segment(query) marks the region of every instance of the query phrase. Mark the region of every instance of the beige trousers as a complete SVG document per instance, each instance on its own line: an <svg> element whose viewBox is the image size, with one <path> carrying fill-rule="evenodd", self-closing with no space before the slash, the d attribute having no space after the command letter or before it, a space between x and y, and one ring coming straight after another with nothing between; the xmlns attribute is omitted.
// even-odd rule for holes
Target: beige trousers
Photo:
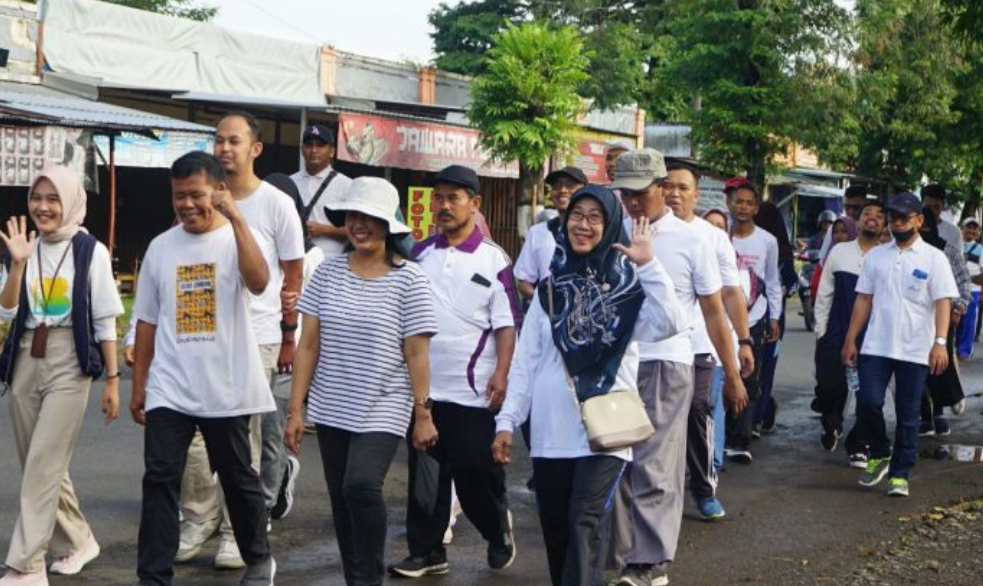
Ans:
<svg viewBox="0 0 983 586"><path fill-rule="evenodd" d="M15 525L6 560L6 566L25 573L39 572L44 569L46 551L55 557L62 557L82 548L92 532L80 509L68 472L74 446L82 425L88 401L91 379L83 374L78 365L71 328L52 328L49 332L45 358L33 358L29 355L34 331L28 330L21 340L11 387L10 412L15 443L22 469L22 481L20 495L20 514Z"/></svg>
<svg viewBox="0 0 983 586"><path fill-rule="evenodd" d="M197 430L190 446L181 488L182 515L185 520L195 523L206 523L222 516L221 528L223 535L233 540L231 524L217 478L211 469L202 435ZM250 445L253 468L259 473L262 450L261 423L261 416L255 415L250 418ZM276 366L280 345L259 345L263 366L269 381L276 372Z"/></svg>

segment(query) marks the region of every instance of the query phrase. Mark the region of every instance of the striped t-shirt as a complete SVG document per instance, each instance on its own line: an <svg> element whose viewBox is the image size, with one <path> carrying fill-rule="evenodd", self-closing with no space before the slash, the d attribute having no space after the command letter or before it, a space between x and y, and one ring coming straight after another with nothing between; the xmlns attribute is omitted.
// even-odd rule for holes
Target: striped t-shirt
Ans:
<svg viewBox="0 0 983 586"><path fill-rule="evenodd" d="M299 311L317 318L320 326L320 353L309 392L308 411L312 422L358 433L381 432L404 436L408 428L413 405L412 392L403 353L403 339L414 335L435 334L437 329L432 293L427 277L417 264L409 262L379 278L362 279L349 270L347 253L326 260L318 267L302 295L298 305Z"/></svg>

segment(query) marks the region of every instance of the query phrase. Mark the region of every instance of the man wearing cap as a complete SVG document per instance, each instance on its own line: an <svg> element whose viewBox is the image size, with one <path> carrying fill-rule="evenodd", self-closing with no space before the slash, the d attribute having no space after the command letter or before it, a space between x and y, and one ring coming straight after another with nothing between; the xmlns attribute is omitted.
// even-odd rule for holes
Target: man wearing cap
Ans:
<svg viewBox="0 0 983 586"><path fill-rule="evenodd" d="M481 203L478 178L474 170L454 164L438 172L432 197L440 233L418 244L413 252L430 281L437 309L439 331L430 345L431 379L429 405L440 440L427 452L439 465L435 506L429 507L420 501L417 453L410 449L407 518L408 558L389 567L391 575L414 578L429 574L445 574L449 569L443 538L451 510L451 485L453 481L463 512L488 543L487 564L495 570L510 566L515 555L503 466L494 462L490 449L496 432L494 416L505 397L507 378L521 319L509 256L479 231L474 220Z"/></svg>
<svg viewBox="0 0 983 586"><path fill-rule="evenodd" d="M868 195L868 186L865 184L855 184L847 187L844 193L843 200L844 215L851 217L855 222L859 222L862 208L870 201L875 201L876 197ZM827 252L832 245L832 233L827 231L823 238L818 258L826 258Z"/></svg>
<svg viewBox="0 0 983 586"><path fill-rule="evenodd" d="M959 295L951 269L943 252L925 243L918 234L923 220L921 202L913 194L906 192L893 196L888 207L893 242L870 250L862 267L856 288L857 296L842 352L842 360L846 366L859 366L859 390L857 394L857 419L870 434L871 451L867 466L859 479L861 486L874 486L889 476L888 495L907 496L909 492L909 476L917 459L920 406L927 373L941 374L948 365L946 344L950 315L950 300ZM892 375L895 380L896 429L893 456L883 413L886 388ZM867 328L862 347L858 351L856 341L865 324Z"/></svg>
<svg viewBox="0 0 983 586"><path fill-rule="evenodd" d="M675 216L666 203L663 187L667 172L663 155L654 149L643 148L626 152L617 158L617 169L612 189L618 189L632 219L625 222L628 230L632 221L647 218L651 223L655 255L671 277L683 316L680 322L685 326L677 335L655 343L639 343L640 362L638 376L639 393L657 433L651 438L633 446L633 459L630 471L630 508L626 511L622 500L614 513L612 532L616 558L629 542L631 546L624 559L626 565L617 583L626 586L649 586L668 583L665 565L673 560L677 546L683 511L688 416L694 393L694 349L692 338L702 313L710 339L720 355L725 375L724 396L733 409L741 409L747 401L721 296L722 283L716 255L709 242L684 221ZM630 529L629 540L624 539L626 529Z"/></svg>
<svg viewBox="0 0 983 586"><path fill-rule="evenodd" d="M305 168L290 176L298 188L300 199L294 202L300 216L304 232L305 244L312 243L320 248L327 258L339 254L343 251L346 240L345 226L332 223L325 210L347 190L352 180L331 167L335 154L335 136L331 129L319 124L312 124L304 131L301 151Z"/></svg>
<svg viewBox="0 0 983 586"><path fill-rule="evenodd" d="M754 220L760 205L760 197L755 188L746 180L730 183L726 190L727 201L733 221L731 241L737 254L739 269L747 269L755 275L752 289L757 288L759 277L763 282L765 295L758 295L748 312L748 321L750 325L750 339L740 339L738 344L750 346L754 355L755 366L751 374L744 379L749 397L749 407L744 410L728 410L725 455L738 462L750 464L752 460L750 449L752 433L752 419L761 391L760 385L761 353L765 343L777 340L780 334L778 318L781 314L783 296L778 267L778 244L776 238L767 231L756 226Z"/></svg>
<svg viewBox="0 0 983 586"><path fill-rule="evenodd" d="M977 318L977 314L980 303L981 287L983 283L983 273L980 262L983 257L983 246L979 241L981 231L979 219L972 217L967 217L961 222L962 234L964 242L964 256L968 272L972 282L971 290L972 300L959 324L956 343L958 356L962 360L967 360L972 357Z"/></svg>
<svg viewBox="0 0 983 586"><path fill-rule="evenodd" d="M550 173L546 178L546 183L550 188L550 193L555 207L560 216L545 222L541 222L531 227L515 265L514 273L520 293L527 299L531 299L538 281L548 275L556 246L553 234L560 226L562 214L566 211L572 194L587 184L588 180L581 169L568 166Z"/></svg>

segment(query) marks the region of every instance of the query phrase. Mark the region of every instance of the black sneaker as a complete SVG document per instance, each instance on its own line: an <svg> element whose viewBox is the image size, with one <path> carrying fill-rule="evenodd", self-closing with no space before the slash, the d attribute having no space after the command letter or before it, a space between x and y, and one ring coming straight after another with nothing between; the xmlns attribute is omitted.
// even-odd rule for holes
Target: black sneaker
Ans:
<svg viewBox="0 0 983 586"><path fill-rule="evenodd" d="M512 516L510 510L507 514L508 524L507 532L503 536L503 541L499 544L489 543L487 550L487 561L490 568L495 569L504 569L509 567L514 560L516 553L516 547L512 527Z"/></svg>
<svg viewBox="0 0 983 586"><path fill-rule="evenodd" d="M762 434L762 424L753 424L751 434L752 439L760 439Z"/></svg>
<svg viewBox="0 0 983 586"><path fill-rule="evenodd" d="M836 449L838 441L838 435L835 430L824 430L821 436L820 442L824 450L832 452Z"/></svg>
<svg viewBox="0 0 983 586"><path fill-rule="evenodd" d="M934 424L935 434L938 436L946 436L950 435L951 431L948 421L943 417L934 417Z"/></svg>
<svg viewBox="0 0 983 586"><path fill-rule="evenodd" d="M738 448L727 448L725 451L725 456L736 462L744 464L749 464L752 462L753 458L749 450Z"/></svg>
<svg viewBox="0 0 983 586"><path fill-rule="evenodd" d="M441 575L449 573L449 566L445 551L434 551L427 555L423 556L409 556L400 562L389 566L388 571L390 575L398 577L417 578L426 575Z"/></svg>
<svg viewBox="0 0 983 586"><path fill-rule="evenodd" d="M922 421L919 426L919 436L922 437L930 436L934 436L936 433L934 422Z"/></svg>

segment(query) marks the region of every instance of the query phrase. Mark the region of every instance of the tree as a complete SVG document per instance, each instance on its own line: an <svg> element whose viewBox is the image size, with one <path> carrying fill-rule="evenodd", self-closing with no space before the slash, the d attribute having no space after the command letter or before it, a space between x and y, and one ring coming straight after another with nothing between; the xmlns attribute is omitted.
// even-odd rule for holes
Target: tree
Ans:
<svg viewBox="0 0 983 586"><path fill-rule="evenodd" d="M837 87L849 95L849 88L837 79L836 56L846 51L845 29L848 14L832 0L670 0L665 6L663 30L673 36L671 48L655 77L672 83L677 91L694 97L689 115L693 130L691 135L702 161L727 172L745 172L750 181L760 189L764 186L768 169L776 154L784 152L792 140L817 138L824 123L834 122L826 131L836 130L836 120L822 103L831 93L825 89Z"/></svg>
<svg viewBox="0 0 983 586"><path fill-rule="evenodd" d="M857 55L859 99L858 111L861 122L856 169L859 173L909 185L918 185L923 175L935 168L936 175L943 170L938 163L950 157L949 150L955 144L942 141L942 135L959 121L960 116L953 108L958 96L957 81L966 71L958 40L943 18L939 0L860 0L857 4L860 24L859 43ZM950 131L950 140L957 140Z"/></svg>
<svg viewBox="0 0 983 586"><path fill-rule="evenodd" d="M205 22L212 21L218 13L218 8L214 6L203 6L198 4L196 0L102 0L102 1L138 9L192 20Z"/></svg>
<svg viewBox="0 0 983 586"><path fill-rule="evenodd" d="M429 14L428 21L435 30L430 35L434 43L434 51L437 56L434 63L439 69L470 76L478 75L485 72L486 66L485 57L492 45L493 38L505 28L506 24L521 22L526 7L521 2L514 0L481 0L471 3L461 2L453 7L443 2Z"/></svg>
<svg viewBox="0 0 983 586"><path fill-rule="evenodd" d="M576 121L584 110L584 103L577 90L587 77L588 58L580 35L571 27L554 28L542 23L530 22L518 26L509 24L504 31L494 37L494 43L488 53L485 72L474 79L471 89L471 103L468 114L470 122L481 134L481 143L495 160L504 162L519 161L523 200L535 203L539 198L544 164L551 155L568 152L573 146Z"/></svg>

